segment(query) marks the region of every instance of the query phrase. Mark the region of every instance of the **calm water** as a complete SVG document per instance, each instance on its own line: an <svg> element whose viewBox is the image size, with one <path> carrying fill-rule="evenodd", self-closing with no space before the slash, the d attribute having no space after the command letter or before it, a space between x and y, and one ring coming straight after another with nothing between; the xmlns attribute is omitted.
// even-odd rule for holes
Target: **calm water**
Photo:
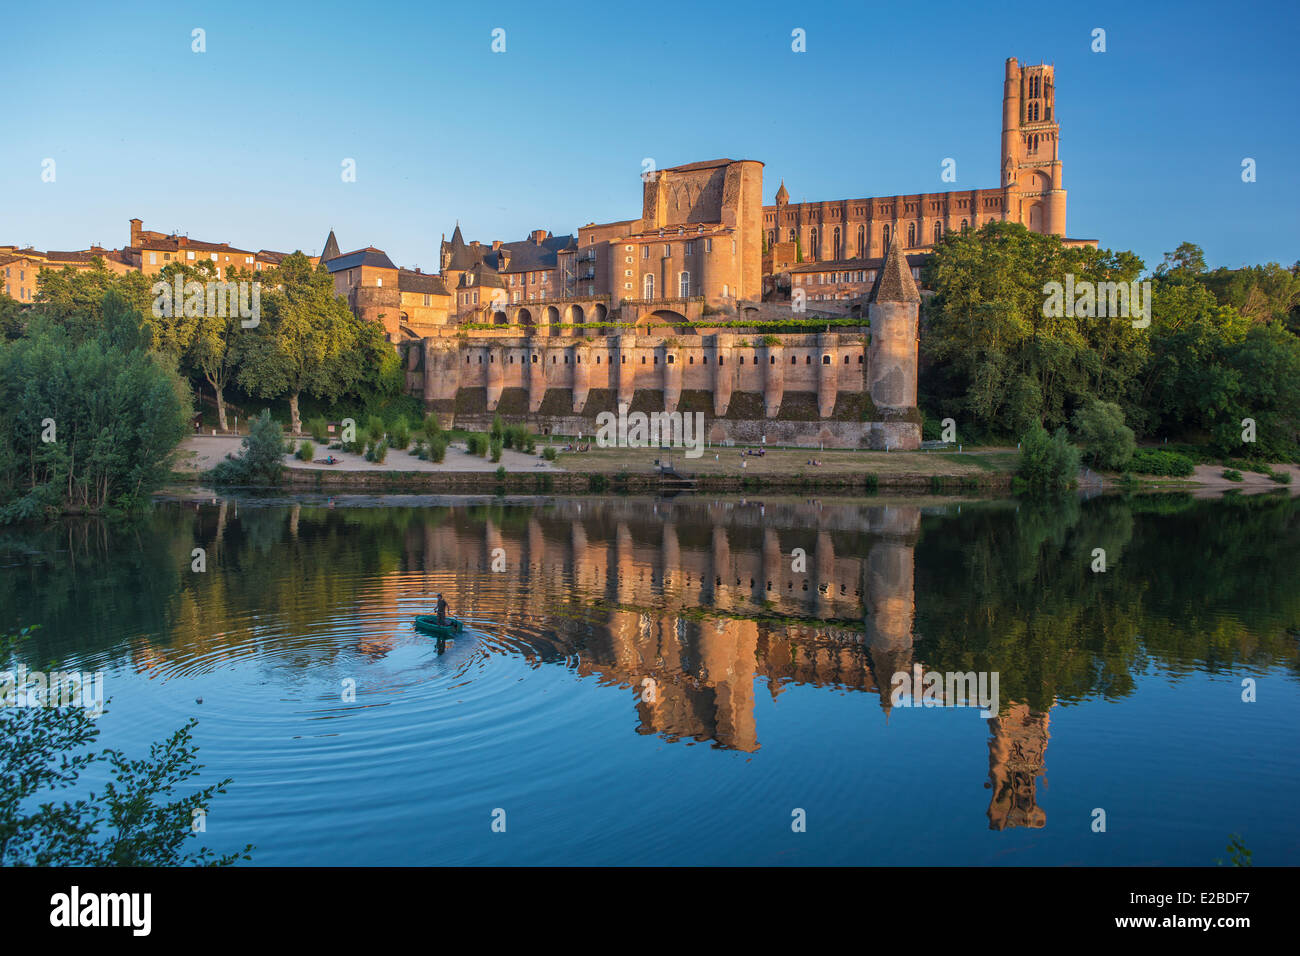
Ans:
<svg viewBox="0 0 1300 956"><path fill-rule="evenodd" d="M164 502L132 529L70 523L39 534L0 530L0 627L43 625L26 658L103 673L110 704L100 742L137 754L194 715L205 779L235 778L211 809L206 843L220 851L256 843L255 864L603 863L1212 864L1236 832L1262 863L1300 863L1300 680L1300 502L1283 498L1207 501L1167 497L1073 501L1047 509L1008 502L572 499L445 506L418 499ZM985 720L976 707L893 705L891 675L998 672L998 716ZM411 627L440 590L472 629L442 646ZM191 571L191 550L206 548L207 571ZM1106 549L1107 573L1091 572L1094 548ZM1242 679L1255 678L1258 701L1242 702ZM1106 810L1106 833L1091 832L1094 807ZM806 832L791 832L794 809L806 811ZM495 809L505 810L506 833L491 832Z"/></svg>

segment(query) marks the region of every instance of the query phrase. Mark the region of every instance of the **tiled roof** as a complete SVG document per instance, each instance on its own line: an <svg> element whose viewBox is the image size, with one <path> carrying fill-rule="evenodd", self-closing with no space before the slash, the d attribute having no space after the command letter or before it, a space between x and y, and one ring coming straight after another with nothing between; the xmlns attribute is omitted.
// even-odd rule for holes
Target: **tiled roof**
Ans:
<svg viewBox="0 0 1300 956"><path fill-rule="evenodd" d="M330 273L362 266L390 269L397 268L382 250L372 247L368 247L342 255L326 262L326 267Z"/></svg>
<svg viewBox="0 0 1300 956"><path fill-rule="evenodd" d="M689 171L726 166L731 164L735 161L727 158L695 162L664 169L664 171Z"/></svg>
<svg viewBox="0 0 1300 956"><path fill-rule="evenodd" d="M504 268L499 268L499 256L494 262L491 256L485 256L485 262L498 267L500 271L511 273L548 270L556 267L558 251L568 248L574 242L574 237L567 235L558 237L548 236L539 244L530 239L502 244L501 251L508 252L508 262Z"/></svg>
<svg viewBox="0 0 1300 956"><path fill-rule="evenodd" d="M419 273L405 269L399 269L398 286L400 292L409 292L442 295L449 295L440 276L423 273Z"/></svg>

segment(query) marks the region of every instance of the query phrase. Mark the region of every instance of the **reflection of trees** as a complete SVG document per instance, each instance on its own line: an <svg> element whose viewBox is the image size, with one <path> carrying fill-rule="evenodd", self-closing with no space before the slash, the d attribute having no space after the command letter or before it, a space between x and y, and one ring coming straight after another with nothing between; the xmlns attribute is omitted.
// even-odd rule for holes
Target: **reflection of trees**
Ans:
<svg viewBox="0 0 1300 956"><path fill-rule="evenodd" d="M927 520L917 552L917 655L930 670L999 670L1003 700L1026 700L1035 710L1092 693L1118 697L1132 692L1135 671L1152 661L1177 673L1198 664L1212 668L1283 661L1296 668L1296 648L1285 632L1300 619L1300 531L1296 500L1272 497L1229 502L1106 497L1064 506L1008 503ZM1106 549L1107 573L1090 571L1094 547Z"/></svg>

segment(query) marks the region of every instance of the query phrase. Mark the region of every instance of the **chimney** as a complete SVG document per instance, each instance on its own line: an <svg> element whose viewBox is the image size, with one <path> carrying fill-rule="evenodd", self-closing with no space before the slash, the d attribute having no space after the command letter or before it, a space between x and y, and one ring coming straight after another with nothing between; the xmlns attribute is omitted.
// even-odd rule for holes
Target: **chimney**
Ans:
<svg viewBox="0 0 1300 956"><path fill-rule="evenodd" d="M546 230L538 229L531 232L531 238L534 243L540 245L546 237Z"/></svg>
<svg viewBox="0 0 1300 956"><path fill-rule="evenodd" d="M130 231L130 245L134 247L139 245L141 236L142 226L142 220L137 218L129 219Z"/></svg>
<svg viewBox="0 0 1300 956"><path fill-rule="evenodd" d="M499 250L503 244L501 240L492 240L492 249L494 252Z"/></svg>

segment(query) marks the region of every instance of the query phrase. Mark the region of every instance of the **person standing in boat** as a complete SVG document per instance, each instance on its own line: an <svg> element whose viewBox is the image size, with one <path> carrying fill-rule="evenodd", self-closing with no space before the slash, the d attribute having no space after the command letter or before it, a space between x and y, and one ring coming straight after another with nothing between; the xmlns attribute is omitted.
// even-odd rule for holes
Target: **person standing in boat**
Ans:
<svg viewBox="0 0 1300 956"><path fill-rule="evenodd" d="M436 597L436 611L437 623L444 626L447 622L447 613L448 605L440 592Z"/></svg>

